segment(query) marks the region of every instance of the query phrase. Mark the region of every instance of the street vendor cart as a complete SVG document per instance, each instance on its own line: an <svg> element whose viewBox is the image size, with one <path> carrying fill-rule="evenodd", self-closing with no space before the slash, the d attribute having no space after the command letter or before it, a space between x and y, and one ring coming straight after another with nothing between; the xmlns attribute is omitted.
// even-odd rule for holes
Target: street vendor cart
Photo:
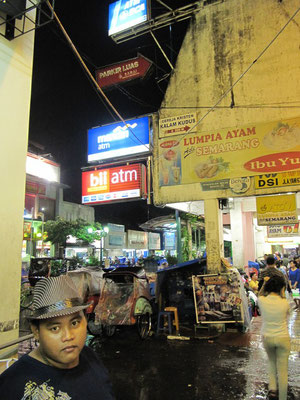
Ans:
<svg viewBox="0 0 300 400"><path fill-rule="evenodd" d="M152 310L148 279L143 268L133 267L118 268L103 275L104 281L99 301L94 311L94 322L88 324L89 331L94 335L99 335L103 333L110 335L114 333L116 326L132 325L136 325L139 335L142 339L146 338L149 334L151 327L151 320Z"/></svg>

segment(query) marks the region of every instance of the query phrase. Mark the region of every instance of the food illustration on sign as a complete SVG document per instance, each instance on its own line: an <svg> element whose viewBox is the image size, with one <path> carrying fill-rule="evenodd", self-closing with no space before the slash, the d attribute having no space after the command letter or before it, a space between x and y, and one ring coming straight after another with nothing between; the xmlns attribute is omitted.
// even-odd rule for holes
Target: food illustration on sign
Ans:
<svg viewBox="0 0 300 400"><path fill-rule="evenodd" d="M194 169L197 176L201 179L208 178L212 178L214 177L219 173L224 171L228 171L229 163L230 162L224 162L223 157L215 158L211 156L210 156L206 162L200 163L196 165Z"/></svg>
<svg viewBox="0 0 300 400"><path fill-rule="evenodd" d="M180 184L181 180L181 158L180 149L176 148L179 144L179 142L175 140L168 140L160 144L160 146L163 150L160 158L159 165L160 185L164 186Z"/></svg>
<svg viewBox="0 0 300 400"><path fill-rule="evenodd" d="M297 126L290 126L289 124L285 124L280 122L275 128L264 136L263 140L263 144L268 148L273 149L277 149L286 150L295 147L300 144L300 128Z"/></svg>
<svg viewBox="0 0 300 400"><path fill-rule="evenodd" d="M166 160L171 161L175 160L177 158L177 154L174 150L170 149L166 151L163 155L163 156Z"/></svg>

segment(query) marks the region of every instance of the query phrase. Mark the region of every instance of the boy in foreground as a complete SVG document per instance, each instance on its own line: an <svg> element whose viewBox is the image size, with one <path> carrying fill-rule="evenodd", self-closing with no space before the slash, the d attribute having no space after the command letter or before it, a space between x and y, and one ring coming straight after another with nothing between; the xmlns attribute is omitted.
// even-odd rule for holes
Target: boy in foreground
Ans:
<svg viewBox="0 0 300 400"><path fill-rule="evenodd" d="M65 275L53 278L43 278L35 285L30 323L35 339L39 342L39 346L30 353L22 357L4 372L0 376L0 400L29 400L33 399L54 400L113 400L114 396L106 369L93 351L85 346L87 323L83 312L90 304L84 304L77 291L71 278Z"/></svg>

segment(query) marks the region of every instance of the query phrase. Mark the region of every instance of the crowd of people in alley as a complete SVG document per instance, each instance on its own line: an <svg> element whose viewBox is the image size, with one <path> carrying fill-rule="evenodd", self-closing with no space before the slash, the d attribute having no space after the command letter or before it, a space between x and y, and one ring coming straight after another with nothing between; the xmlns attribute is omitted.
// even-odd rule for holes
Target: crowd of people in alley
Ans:
<svg viewBox="0 0 300 400"><path fill-rule="evenodd" d="M300 255L290 257L277 253L270 255L265 254L264 259L259 265L259 269L252 268L249 275L243 274L244 285L255 309L262 317L262 328L263 344L268 357L269 386L268 399L279 400L287 400L288 378L288 361L291 348L291 342L288 329L288 319L291 309L291 305L294 301L294 310L300 311Z"/></svg>
<svg viewBox="0 0 300 400"><path fill-rule="evenodd" d="M284 279L286 287L285 294L286 292L286 298L293 298L296 310L300 310L300 298L299 294L300 290L300 255L296 255L292 257L288 257L286 254L282 255L278 252L273 253L275 254L265 254L263 260L257 263L257 268L252 267L250 270L249 275L242 271L242 280L250 298L257 305L257 297L260 291L263 294L262 286L265 279L274 276L278 276Z"/></svg>

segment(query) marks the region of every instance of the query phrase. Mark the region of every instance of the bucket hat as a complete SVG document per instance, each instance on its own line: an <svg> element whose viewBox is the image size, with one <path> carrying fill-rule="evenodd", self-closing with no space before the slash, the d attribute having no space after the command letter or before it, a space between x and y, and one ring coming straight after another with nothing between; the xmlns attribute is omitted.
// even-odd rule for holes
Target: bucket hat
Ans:
<svg viewBox="0 0 300 400"><path fill-rule="evenodd" d="M85 304L80 296L71 278L65 274L57 277L41 278L36 284L34 289L32 305L31 306L31 311L27 318L30 320L37 319L47 319L59 316L69 315L78 312L87 308L91 303Z"/></svg>

